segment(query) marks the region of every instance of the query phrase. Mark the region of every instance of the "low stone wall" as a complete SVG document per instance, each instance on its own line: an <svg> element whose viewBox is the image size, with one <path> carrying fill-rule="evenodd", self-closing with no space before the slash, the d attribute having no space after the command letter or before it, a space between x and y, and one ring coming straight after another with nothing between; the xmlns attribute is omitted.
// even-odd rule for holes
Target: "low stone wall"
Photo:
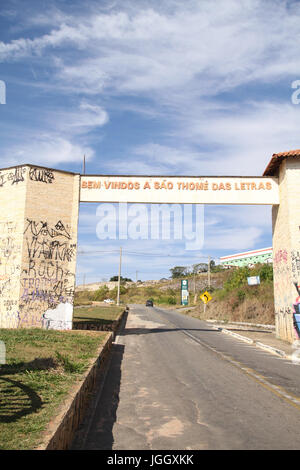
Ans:
<svg viewBox="0 0 300 470"><path fill-rule="evenodd" d="M82 421L88 404L90 394L93 390L95 385L96 379L106 360L110 352L112 345L114 333L109 333L105 343L98 351L98 357L91 365L81 381L69 393L66 401L62 406L60 412L50 424L45 433L45 437L43 443L35 450L67 450L71 444L74 437L75 433Z"/></svg>

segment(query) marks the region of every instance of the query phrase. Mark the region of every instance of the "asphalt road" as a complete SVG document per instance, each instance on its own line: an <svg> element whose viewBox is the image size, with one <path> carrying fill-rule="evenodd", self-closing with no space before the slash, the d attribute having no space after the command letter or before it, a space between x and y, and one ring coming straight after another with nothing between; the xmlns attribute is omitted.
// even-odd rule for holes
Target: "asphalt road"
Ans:
<svg viewBox="0 0 300 470"><path fill-rule="evenodd" d="M116 339L103 387L98 389L91 402L91 406L84 423L76 435L72 449L140 450L246 449L300 449L300 366L228 336L214 329L207 323L172 311L138 305L132 305L125 327Z"/></svg>

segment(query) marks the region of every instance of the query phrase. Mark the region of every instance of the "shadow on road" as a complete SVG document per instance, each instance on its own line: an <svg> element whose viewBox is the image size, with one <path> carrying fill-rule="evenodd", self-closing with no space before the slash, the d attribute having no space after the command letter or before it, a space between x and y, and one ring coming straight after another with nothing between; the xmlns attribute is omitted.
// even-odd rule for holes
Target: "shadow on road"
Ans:
<svg viewBox="0 0 300 470"><path fill-rule="evenodd" d="M154 333L164 333L168 332L187 331L198 331L215 333L219 333L221 332L217 330L207 329L203 329L183 328L126 328L121 334L121 336L132 335L138 335Z"/></svg>
<svg viewBox="0 0 300 470"><path fill-rule="evenodd" d="M111 360L107 367L107 373L102 390L100 389L103 377L99 377L95 392L91 400L91 405L86 417L76 434L72 444L70 450L111 450L114 442L112 429L116 420L116 414L119 403L119 397L121 378L121 368L124 352L125 345L113 343L111 353Z"/></svg>

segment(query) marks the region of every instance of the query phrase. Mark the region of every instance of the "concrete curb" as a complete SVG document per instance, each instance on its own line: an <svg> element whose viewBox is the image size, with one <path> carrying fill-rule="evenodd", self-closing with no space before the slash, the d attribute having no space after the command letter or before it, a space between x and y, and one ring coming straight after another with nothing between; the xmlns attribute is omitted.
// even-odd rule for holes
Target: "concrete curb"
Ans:
<svg viewBox="0 0 300 470"><path fill-rule="evenodd" d="M226 322L221 320L217 320L210 319L206 320L205 321L209 323L214 323L221 324L223 323L228 325L232 325L249 327L253 327L262 328L266 329L275 330L275 326L273 325L257 324L253 323L241 322Z"/></svg>
<svg viewBox="0 0 300 470"><path fill-rule="evenodd" d="M253 344L254 342L255 341L251 339L236 333L229 330L224 329L219 327L213 327L216 329L224 333L234 337L250 344Z"/></svg>
<svg viewBox="0 0 300 470"><path fill-rule="evenodd" d="M60 407L59 413L48 426L43 433L44 437L43 442L34 450L67 450L73 440L75 433L83 419L85 411L88 405L88 397L93 389L97 377L110 352L112 345L114 333L108 331L108 336L104 345L99 348L97 353L97 357L93 359L87 371L84 375L80 382L75 385L68 394L66 400Z"/></svg>
<svg viewBox="0 0 300 470"><path fill-rule="evenodd" d="M108 331L106 342L98 348L97 355L91 361L88 369L83 376L80 381L75 384L68 394L64 403L60 405L59 412L43 433L44 437L43 442L34 450L68 450L74 438L76 432L83 420L87 409L89 405L89 396L94 390L97 379L104 380L103 376L100 376L108 360L117 330L123 321L129 309L127 306L119 315L113 324L112 331Z"/></svg>
<svg viewBox="0 0 300 470"><path fill-rule="evenodd" d="M255 346L259 348L281 357L290 360L292 360L292 356L281 350L265 344L247 337L223 328L213 326L213 328L224 333L229 335L235 337L240 340L246 342Z"/></svg>

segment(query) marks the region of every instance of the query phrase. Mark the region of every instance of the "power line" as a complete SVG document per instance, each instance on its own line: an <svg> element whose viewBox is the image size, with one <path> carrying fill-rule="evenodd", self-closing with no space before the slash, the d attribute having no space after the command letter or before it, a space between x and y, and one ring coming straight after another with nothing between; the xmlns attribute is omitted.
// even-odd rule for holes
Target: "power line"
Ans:
<svg viewBox="0 0 300 470"><path fill-rule="evenodd" d="M128 254L141 256L160 257L175 257L177 258L182 256L186 256L185 254L179 255L181 254L173 254L157 253L141 252L127 251L123 251L123 253ZM78 250L78 255L86 255L103 254L119 253L119 250L100 250L86 251ZM210 260L212 258L209 256L204 256L194 256L198 259L206 259ZM218 257L214 257L214 259L219 259Z"/></svg>

